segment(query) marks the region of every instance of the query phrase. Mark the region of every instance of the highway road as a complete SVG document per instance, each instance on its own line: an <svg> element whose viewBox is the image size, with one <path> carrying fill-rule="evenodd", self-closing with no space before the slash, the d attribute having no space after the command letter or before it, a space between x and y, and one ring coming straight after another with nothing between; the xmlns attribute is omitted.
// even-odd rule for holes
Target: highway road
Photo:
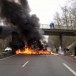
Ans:
<svg viewBox="0 0 76 76"><path fill-rule="evenodd" d="M66 56L54 55L15 55L13 56L1 59L0 60L0 76L76 76L76 59L74 59L70 57Z"/></svg>

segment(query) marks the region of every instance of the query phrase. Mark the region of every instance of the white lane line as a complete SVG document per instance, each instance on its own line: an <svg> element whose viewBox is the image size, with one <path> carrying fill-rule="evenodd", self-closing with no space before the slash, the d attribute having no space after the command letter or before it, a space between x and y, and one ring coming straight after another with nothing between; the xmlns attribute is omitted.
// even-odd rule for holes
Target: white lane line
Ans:
<svg viewBox="0 0 76 76"><path fill-rule="evenodd" d="M30 62L28 61L21 66L24 67Z"/></svg>
<svg viewBox="0 0 76 76"><path fill-rule="evenodd" d="M63 64L70 72L76 76L76 72L67 65L68 64L63 63Z"/></svg>
<svg viewBox="0 0 76 76"><path fill-rule="evenodd" d="M13 55L11 56L0 59L1 60L3 60L14 56L16 55Z"/></svg>

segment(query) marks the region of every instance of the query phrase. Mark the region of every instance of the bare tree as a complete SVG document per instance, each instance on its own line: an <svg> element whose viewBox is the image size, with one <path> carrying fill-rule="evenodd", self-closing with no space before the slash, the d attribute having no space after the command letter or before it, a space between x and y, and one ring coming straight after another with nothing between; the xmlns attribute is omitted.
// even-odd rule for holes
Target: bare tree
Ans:
<svg viewBox="0 0 76 76"><path fill-rule="evenodd" d="M72 6L71 13L72 11L73 21L73 26L75 30L76 26L76 1L75 1Z"/></svg>
<svg viewBox="0 0 76 76"><path fill-rule="evenodd" d="M68 14L69 12L69 23L72 28L73 28L73 17L71 9L72 10L70 7Z"/></svg>
<svg viewBox="0 0 76 76"><path fill-rule="evenodd" d="M60 26L62 25L60 16L58 12L57 11L54 18L56 25L59 27L57 28L62 28Z"/></svg>
<svg viewBox="0 0 76 76"><path fill-rule="evenodd" d="M68 15L69 13L68 17L69 23L72 28L75 29L76 25L76 1L75 0L71 0L69 1L70 5L68 9Z"/></svg>
<svg viewBox="0 0 76 76"><path fill-rule="evenodd" d="M62 7L62 14L63 12L62 17L63 25L66 25L68 30L69 22L69 15L68 11L69 13L67 6L63 6L65 7Z"/></svg>

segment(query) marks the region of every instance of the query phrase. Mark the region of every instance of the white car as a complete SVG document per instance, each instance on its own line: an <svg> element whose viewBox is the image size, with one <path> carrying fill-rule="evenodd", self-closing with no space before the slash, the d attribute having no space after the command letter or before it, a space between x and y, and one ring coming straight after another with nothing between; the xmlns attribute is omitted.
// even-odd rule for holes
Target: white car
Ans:
<svg viewBox="0 0 76 76"><path fill-rule="evenodd" d="M4 49L6 50L5 51L9 52L12 51L12 48L8 47Z"/></svg>
<svg viewBox="0 0 76 76"><path fill-rule="evenodd" d="M7 46L3 52L3 54L7 54L12 52L12 48L8 47Z"/></svg>

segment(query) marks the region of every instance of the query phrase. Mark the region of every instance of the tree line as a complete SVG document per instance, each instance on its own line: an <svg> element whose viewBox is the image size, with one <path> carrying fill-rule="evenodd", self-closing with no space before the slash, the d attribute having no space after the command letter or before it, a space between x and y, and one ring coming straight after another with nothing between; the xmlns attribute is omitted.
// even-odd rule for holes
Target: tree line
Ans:
<svg viewBox="0 0 76 76"><path fill-rule="evenodd" d="M62 26L66 26L68 29L70 25L71 27L71 29L76 29L76 1L75 0L71 0L68 4L63 7L61 7L61 10L62 14L61 14L58 12L55 13L54 20L57 26L58 24L59 28Z"/></svg>

